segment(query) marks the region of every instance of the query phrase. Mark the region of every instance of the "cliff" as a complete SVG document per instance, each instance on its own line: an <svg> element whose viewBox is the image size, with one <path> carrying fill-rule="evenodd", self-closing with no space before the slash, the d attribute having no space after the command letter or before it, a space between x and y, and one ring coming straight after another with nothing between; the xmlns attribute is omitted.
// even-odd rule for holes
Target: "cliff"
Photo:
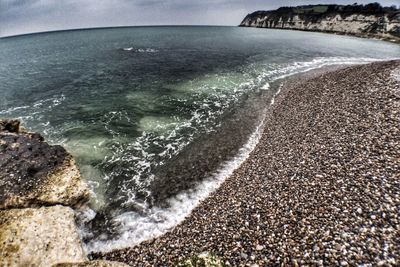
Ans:
<svg viewBox="0 0 400 267"><path fill-rule="evenodd" d="M268 11L257 11L247 15L239 26L246 27L254 27L313 31L352 35L362 37L371 37L390 41L400 43L400 10L394 6L390 7L381 7L378 3L364 5L314 5L291 7L282 7L276 10Z"/></svg>

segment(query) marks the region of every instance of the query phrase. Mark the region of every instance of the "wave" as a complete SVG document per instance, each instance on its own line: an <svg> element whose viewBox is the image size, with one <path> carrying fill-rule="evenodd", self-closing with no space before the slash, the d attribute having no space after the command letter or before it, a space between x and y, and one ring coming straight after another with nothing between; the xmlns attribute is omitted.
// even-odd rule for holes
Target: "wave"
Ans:
<svg viewBox="0 0 400 267"><path fill-rule="evenodd" d="M30 119L43 115L50 111L55 107L60 105L65 99L65 97L62 93L61 95L56 95L49 98L36 101L30 105L27 105L15 107L11 107L7 109L0 110L0 115L11 115L15 118L19 119L24 120L25 123L29 123ZM29 115L25 114L29 113Z"/></svg>
<svg viewBox="0 0 400 267"><path fill-rule="evenodd" d="M137 48L137 49L133 47L129 47L125 48L122 48L123 51L130 51L140 53L155 53L159 52L159 50L152 48Z"/></svg>
<svg viewBox="0 0 400 267"><path fill-rule="evenodd" d="M269 90L270 83L301 73L326 66L362 64L381 60L373 58L330 57L328 58L316 58L310 61L295 62L283 65L272 65L265 62L258 62L248 66L248 69L258 69L258 74L249 80L236 83L234 93L228 94L223 91L216 91L207 87L208 97L205 97L192 114L191 118L186 120L165 121L166 126L161 127L167 129L165 133L157 135L144 131L141 137L127 147L121 148L107 161L114 162L129 161L132 165L137 166L136 173L131 179L137 185L147 194L152 194L146 189L152 180L151 171L155 163L163 165L163 159L171 158L191 142L194 137L194 131L185 138L178 134L182 129L198 129L204 127L210 131L214 129L205 126L205 122L219 116L224 110L229 102L233 102L251 90ZM108 251L136 245L143 241L160 236L182 221L194 208L212 192L246 160L260 139L263 128L264 116L256 129L234 159L224 163L220 169L213 175L204 180L196 187L181 193L167 200L168 208L156 207L149 208L146 204L136 199L136 194L132 189L131 184L127 183L122 186L122 191L127 197L125 204L136 204L143 207L143 212L126 212L118 215L111 219L114 225L118 225L118 236L111 237L104 234L86 243L86 250L90 252ZM158 154L152 153L147 149L151 143L160 143L162 148ZM275 97L282 91L280 86L271 100L270 105L275 104ZM114 115L123 120L124 114L118 113L108 117L112 120ZM207 80L208 83L219 82L222 78L217 76L214 80ZM90 236L87 229L82 229L83 236ZM153 118L146 118L145 123L152 123ZM128 151L136 151L135 155L140 155L135 158ZM142 175L149 174L148 179L141 179ZM215 106L212 111L209 106Z"/></svg>
<svg viewBox="0 0 400 267"><path fill-rule="evenodd" d="M245 145L241 148L239 152L232 160L227 163L212 176L206 179L199 185L189 191L181 193L167 201L169 208L152 207L148 212L149 216L143 216L133 212L124 213L114 218L115 222L123 226L118 230L123 234L116 239L103 241L101 240L94 240L86 244L86 250L92 252L96 252L100 251L104 252L122 248L134 245L146 240L160 236L179 223L203 200L212 192L218 188L226 178L246 160L259 141L263 129L264 120L263 118L256 129L250 137ZM87 211L87 216L95 217L92 211Z"/></svg>

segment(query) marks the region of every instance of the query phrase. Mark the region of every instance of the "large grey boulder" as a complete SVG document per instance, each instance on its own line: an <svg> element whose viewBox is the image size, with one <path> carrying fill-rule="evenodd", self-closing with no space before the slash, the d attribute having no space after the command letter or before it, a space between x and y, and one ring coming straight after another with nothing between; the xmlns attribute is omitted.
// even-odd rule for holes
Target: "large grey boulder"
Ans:
<svg viewBox="0 0 400 267"><path fill-rule="evenodd" d="M45 142L42 136L36 133L30 133L19 129L19 121L0 121L0 209L33 207L55 205L60 204L73 207L76 207L85 202L89 199L89 191L86 183L83 182L79 171L72 156L62 147L57 145L52 146Z"/></svg>
<svg viewBox="0 0 400 267"><path fill-rule="evenodd" d="M62 206L53 206L51 207L44 207L37 209L33 208L2 210L0 212L0 266L51 266L58 263L67 262L85 262L87 259L83 250L80 238L75 222L73 209Z"/></svg>

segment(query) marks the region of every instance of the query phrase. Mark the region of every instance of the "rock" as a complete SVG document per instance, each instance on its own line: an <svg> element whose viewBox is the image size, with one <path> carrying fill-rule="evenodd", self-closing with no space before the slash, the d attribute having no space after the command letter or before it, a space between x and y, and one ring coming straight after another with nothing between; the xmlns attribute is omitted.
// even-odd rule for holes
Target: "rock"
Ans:
<svg viewBox="0 0 400 267"><path fill-rule="evenodd" d="M260 245L257 245L256 248L257 251L260 251L264 249L264 246Z"/></svg>
<svg viewBox="0 0 400 267"><path fill-rule="evenodd" d="M7 131L13 133L18 133L20 130L20 121L16 120L3 120L1 121L0 122L0 131Z"/></svg>
<svg viewBox="0 0 400 267"><path fill-rule="evenodd" d="M88 261L77 263L62 263L53 265L52 267L127 267L128 265L119 262L111 261L95 260L97 261Z"/></svg>
<svg viewBox="0 0 400 267"><path fill-rule="evenodd" d="M73 209L61 206L54 206L52 207L44 207L37 209L30 208L24 209L13 209L0 211L0 266L51 266L58 263L65 262L82 262L87 260L81 245L80 237L75 223Z"/></svg>
<svg viewBox="0 0 400 267"><path fill-rule="evenodd" d="M13 131L19 128L19 121L1 121L0 142L0 169L2 170L0 174L0 209L35 207L42 205L53 205L60 204L75 207L85 202L89 199L89 191L87 186L82 180L78 169L72 157L63 147L55 145L50 145L44 141L43 137L35 133Z"/></svg>
<svg viewBox="0 0 400 267"><path fill-rule="evenodd" d="M247 254L242 252L243 253L240 253L241 258L246 259L248 258L248 255Z"/></svg>

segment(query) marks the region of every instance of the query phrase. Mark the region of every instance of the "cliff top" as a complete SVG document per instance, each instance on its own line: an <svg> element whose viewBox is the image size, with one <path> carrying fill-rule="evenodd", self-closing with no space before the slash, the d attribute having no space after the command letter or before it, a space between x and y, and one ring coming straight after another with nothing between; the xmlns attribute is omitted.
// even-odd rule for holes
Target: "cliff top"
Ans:
<svg viewBox="0 0 400 267"><path fill-rule="evenodd" d="M257 11L247 15L250 16L255 16L271 14L282 15L294 15L298 14L311 15L323 15L331 13L337 13L341 14L345 16L353 14L372 15L382 15L386 14L391 16L395 16L400 15L400 9L393 5L389 7L384 7L377 3L371 3L366 5L359 4L347 5L338 5L334 4L330 5L305 5L290 7L281 7L275 10L263 11Z"/></svg>

